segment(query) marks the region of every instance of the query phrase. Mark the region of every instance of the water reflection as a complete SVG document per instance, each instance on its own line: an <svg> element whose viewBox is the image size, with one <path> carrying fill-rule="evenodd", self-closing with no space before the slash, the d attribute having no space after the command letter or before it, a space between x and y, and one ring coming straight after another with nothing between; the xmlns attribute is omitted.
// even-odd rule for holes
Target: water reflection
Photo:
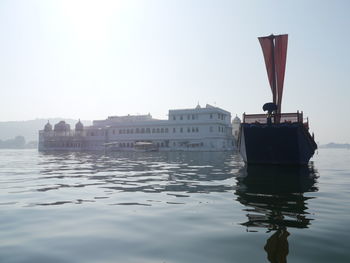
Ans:
<svg viewBox="0 0 350 263"><path fill-rule="evenodd" d="M75 188L87 188L92 189L91 193L98 193L98 196L89 196L88 200L98 200L111 197L112 194L135 192L151 194L156 193L165 193L169 196L177 198L189 197L196 193L214 193L232 191L235 173L242 167L237 155L221 152L205 152L197 153L191 152L149 153L121 152L101 154L101 153L82 152L80 153L42 153L39 164L40 170L40 176L36 191L43 192L62 190L71 191ZM164 200L157 200L153 197L146 200L138 200L131 198L130 202L113 202L112 205L142 205L151 206L156 200L167 204L183 204L183 202ZM69 200L64 199L48 203L40 203L40 205L61 204L78 204L77 199Z"/></svg>
<svg viewBox="0 0 350 263"><path fill-rule="evenodd" d="M294 167L272 166L249 166L242 169L237 179L237 188L235 192L238 201L246 207L244 210L248 219L246 222L241 223L248 231L253 232L258 228L262 228L274 233L267 239L264 249L270 262L285 262L289 251L289 247L287 238L290 234L287 229L290 228L308 228L311 223L311 219L307 211L308 207L308 201L311 197L303 195L305 193L319 191L316 185L317 179L317 173L312 164L308 167L306 166Z"/></svg>

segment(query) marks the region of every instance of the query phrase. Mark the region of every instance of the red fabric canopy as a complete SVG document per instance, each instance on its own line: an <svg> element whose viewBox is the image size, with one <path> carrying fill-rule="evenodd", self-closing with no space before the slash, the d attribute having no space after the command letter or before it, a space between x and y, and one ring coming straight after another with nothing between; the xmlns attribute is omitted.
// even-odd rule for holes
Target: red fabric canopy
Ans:
<svg viewBox="0 0 350 263"><path fill-rule="evenodd" d="M283 90L285 72L287 52L288 34L278 35L276 36L272 35L264 37L259 37L259 41L263 51L265 63L270 84L273 95L273 102L277 104L277 113L281 113L281 109Z"/></svg>

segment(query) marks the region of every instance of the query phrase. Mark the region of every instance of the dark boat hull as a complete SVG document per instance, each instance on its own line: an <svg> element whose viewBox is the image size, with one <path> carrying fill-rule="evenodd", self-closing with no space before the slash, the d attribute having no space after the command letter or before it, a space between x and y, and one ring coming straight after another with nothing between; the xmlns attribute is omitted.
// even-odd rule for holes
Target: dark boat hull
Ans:
<svg viewBox="0 0 350 263"><path fill-rule="evenodd" d="M313 138L302 123L295 123L265 124L256 124L242 123L241 125L238 145L240 153L244 161L249 164L297 164L302 165L307 164L317 148L317 146Z"/></svg>

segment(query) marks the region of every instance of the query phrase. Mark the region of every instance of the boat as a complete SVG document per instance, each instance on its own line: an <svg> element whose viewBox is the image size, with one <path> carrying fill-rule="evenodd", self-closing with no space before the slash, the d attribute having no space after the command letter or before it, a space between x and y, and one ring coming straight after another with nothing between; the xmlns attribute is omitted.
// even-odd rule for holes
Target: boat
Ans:
<svg viewBox="0 0 350 263"><path fill-rule="evenodd" d="M159 147L154 143L153 143L150 141L137 141L134 145L134 150L140 152L154 152L159 151Z"/></svg>
<svg viewBox="0 0 350 263"><path fill-rule="evenodd" d="M265 103L262 109L267 112L263 114L243 114L242 122L240 126L238 141L238 149L245 163L250 164L271 164L294 165L306 165L314 154L318 144L315 143L314 134L310 134L308 118L304 119L303 112L283 113L281 111L283 88L287 53L288 35L284 34L282 35L272 35L258 38L263 52L266 67L273 98L273 102Z"/></svg>

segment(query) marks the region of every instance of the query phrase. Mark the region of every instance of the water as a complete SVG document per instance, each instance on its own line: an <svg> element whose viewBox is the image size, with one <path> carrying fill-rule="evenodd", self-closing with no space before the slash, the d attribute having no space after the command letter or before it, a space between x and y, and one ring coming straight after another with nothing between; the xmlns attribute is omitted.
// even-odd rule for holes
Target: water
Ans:
<svg viewBox="0 0 350 263"><path fill-rule="evenodd" d="M238 155L230 153L118 153L114 154L74 153L43 154L33 150L0 150L0 262L170 262L295 262L350 262L350 232L349 228L350 212L350 151L321 149L308 168L281 168L245 167Z"/></svg>

